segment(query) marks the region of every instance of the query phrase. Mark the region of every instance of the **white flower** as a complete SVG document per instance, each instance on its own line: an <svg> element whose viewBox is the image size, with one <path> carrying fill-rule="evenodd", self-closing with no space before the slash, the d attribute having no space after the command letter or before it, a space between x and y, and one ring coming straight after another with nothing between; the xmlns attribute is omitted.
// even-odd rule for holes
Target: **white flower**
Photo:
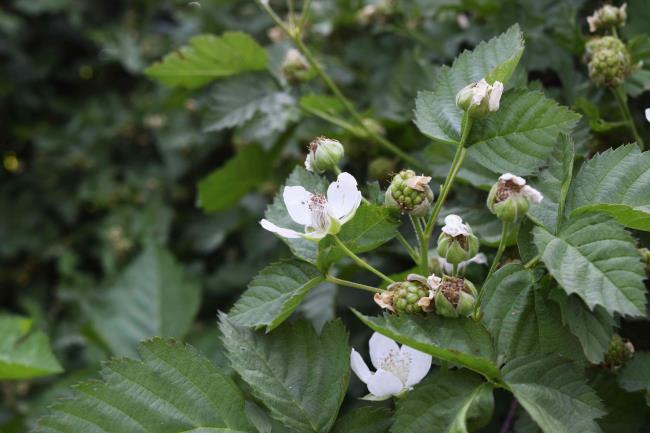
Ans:
<svg viewBox="0 0 650 433"><path fill-rule="evenodd" d="M458 270L460 273L464 269L471 263L481 264L482 265L487 264L487 259L486 255L482 253L479 253L467 261L463 261L458 264ZM435 258L443 271L447 274L451 274L453 271L453 265L446 260L446 259L442 257L436 256Z"/></svg>
<svg viewBox="0 0 650 433"><path fill-rule="evenodd" d="M469 110L471 114L474 114L480 117L486 116L488 113L498 111L500 104L500 100L503 93L504 87L502 82L496 80L491 86L485 79L481 79L480 81L470 84L459 91L456 96L456 103L462 110Z"/></svg>
<svg viewBox="0 0 650 433"><path fill-rule="evenodd" d="M467 224L464 224L462 218L455 214L451 214L444 218L445 224L442 228L442 231L452 237L463 236L468 236L471 234L471 230Z"/></svg>
<svg viewBox="0 0 650 433"><path fill-rule="evenodd" d="M378 333L374 333L370 339L369 344L371 362L377 371L371 372L359 353L352 348L351 355L351 367L354 372L367 386L370 394L367 398L374 400L382 400L409 390L423 379L431 368L432 358L431 356L404 345L400 348L395 341Z"/></svg>
<svg viewBox="0 0 650 433"><path fill-rule="evenodd" d="M530 202L538 204L543 200L543 195L537 190L526 184L525 179L510 173L505 173L499 177L499 180L505 182L510 182L514 184L520 188L519 193L526 197Z"/></svg>
<svg viewBox="0 0 650 433"><path fill-rule="evenodd" d="M312 240L319 240L329 234L337 234L341 226L353 217L361 202L362 196L357 187L357 182L353 176L345 172L339 175L336 181L330 184L327 191L327 196L320 194L313 194L301 186L288 186L284 188L283 199L288 212L291 219L297 223L305 226L304 234L291 229L279 227L266 219L262 219L260 223L265 229L286 238L297 238L301 237Z"/></svg>
<svg viewBox="0 0 650 433"><path fill-rule="evenodd" d="M645 111L645 116L647 121L650 122L650 108L646 108Z"/></svg>

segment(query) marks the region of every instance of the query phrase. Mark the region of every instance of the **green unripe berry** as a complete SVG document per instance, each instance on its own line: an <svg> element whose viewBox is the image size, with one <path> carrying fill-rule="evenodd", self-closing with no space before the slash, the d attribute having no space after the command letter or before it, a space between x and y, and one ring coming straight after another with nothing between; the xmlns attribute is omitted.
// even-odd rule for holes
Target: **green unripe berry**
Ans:
<svg viewBox="0 0 650 433"><path fill-rule="evenodd" d="M614 334L611 340L607 351L605 355L604 362L605 367L614 370L618 369L624 365L629 359L631 359L634 353L634 347L631 342L624 340L619 334Z"/></svg>
<svg viewBox="0 0 650 433"><path fill-rule="evenodd" d="M631 60L630 55L624 43L619 39L613 36L605 36L605 37L593 39L586 44L586 54L590 78L595 84L610 87L615 87L622 84L631 71Z"/></svg>
<svg viewBox="0 0 650 433"><path fill-rule="evenodd" d="M403 213L408 213L417 216L425 215L433 200L433 193L428 184L431 178L424 176L417 176L413 170L404 170L394 176L386 192L385 204L389 207L398 209Z"/></svg>

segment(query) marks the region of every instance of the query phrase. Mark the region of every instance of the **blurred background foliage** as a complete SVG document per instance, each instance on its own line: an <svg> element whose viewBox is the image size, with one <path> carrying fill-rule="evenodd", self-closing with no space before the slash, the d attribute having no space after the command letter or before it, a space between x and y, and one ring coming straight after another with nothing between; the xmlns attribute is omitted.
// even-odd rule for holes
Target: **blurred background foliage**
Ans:
<svg viewBox="0 0 650 433"><path fill-rule="evenodd" d="M0 6L0 269L0 300L2 311L32 318L34 328L46 332L65 373L42 380L3 382L0 432L27 432L48 404L78 380L95 375L102 361L113 355L132 355L138 341L156 335L184 338L224 365L216 329L216 310L226 310L262 266L288 254L284 245L257 225L265 207L292 168L303 161L306 144L316 135L334 136L346 144L346 170L383 182L388 174L401 167L399 161L370 142L311 115L315 109L337 112L337 104L325 98L300 99L312 93L328 93L318 78L296 83L281 73L281 63L290 45L253 1L229 0L197 1L150 1L10 0ZM314 0L307 40L344 92L368 117L369 124L410 152L428 144L411 121L416 91L430 89L438 66L450 62L458 53L519 23L526 36L527 48L515 81L541 90L585 115L574 136L579 157L631 139L626 131L602 120L620 118L611 96L589 83L583 61L587 16L599 3L585 0L416 0L391 4L386 13L360 14L369 1ZM142 74L146 67L200 33L220 34L228 29L246 31L267 49L272 76L251 73L219 80L198 91L164 88ZM650 82L650 41L647 34L650 11L645 0L630 0L624 36L635 37L634 61L646 61L627 85L638 125L643 121L643 108L650 106L643 84ZM318 326L349 306L372 309L363 294L338 292L324 284L312 292L299 311ZM443 147L426 157L434 177L444 178L451 155ZM210 212L200 209L197 183L226 163L230 168L211 181L219 186L200 201ZM462 185L452 206L470 209L484 199ZM498 224L480 226L481 213L474 222L484 243L498 242ZM409 260L395 249L381 258L389 269L404 270ZM365 333L353 333L352 346L364 346ZM461 180L485 187L479 175Z"/></svg>

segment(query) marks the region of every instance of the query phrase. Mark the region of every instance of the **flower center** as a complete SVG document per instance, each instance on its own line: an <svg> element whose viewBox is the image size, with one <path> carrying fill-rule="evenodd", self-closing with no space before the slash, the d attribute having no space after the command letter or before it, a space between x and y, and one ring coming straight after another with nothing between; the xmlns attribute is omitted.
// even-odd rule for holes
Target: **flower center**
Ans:
<svg viewBox="0 0 650 433"><path fill-rule="evenodd" d="M457 306L460 298L460 294L464 287L464 279L456 277L450 277L444 281L440 287L440 289L447 300L455 307Z"/></svg>
<svg viewBox="0 0 650 433"><path fill-rule="evenodd" d="M519 193L523 186L519 185L514 182L510 180L500 180L497 188L496 197L496 201L499 202L503 201L507 199L514 194Z"/></svg>
<svg viewBox="0 0 650 433"><path fill-rule="evenodd" d="M379 368L389 372L396 376L405 385L407 381L411 362L411 359L408 353L403 354L392 349L387 356L380 361Z"/></svg>
<svg viewBox="0 0 650 433"><path fill-rule="evenodd" d="M329 217L327 210L327 200L325 196L321 194L314 194L310 199L308 206L311 213L311 226L319 231L326 231L330 224Z"/></svg>

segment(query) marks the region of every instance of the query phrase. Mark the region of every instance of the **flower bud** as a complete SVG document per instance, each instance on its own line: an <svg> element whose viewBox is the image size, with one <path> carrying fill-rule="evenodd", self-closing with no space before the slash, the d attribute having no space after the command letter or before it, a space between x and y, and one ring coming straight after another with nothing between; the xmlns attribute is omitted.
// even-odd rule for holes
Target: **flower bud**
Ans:
<svg viewBox="0 0 650 433"><path fill-rule="evenodd" d="M614 334L610 342L608 350L605 355L604 362L605 367L612 370L616 370L623 366L629 359L631 359L635 351L634 347L629 340L624 340L619 334Z"/></svg>
<svg viewBox="0 0 650 433"><path fill-rule="evenodd" d="M642 257L642 260L645 265L645 267L646 275L650 275L650 250L647 248L640 248L639 251Z"/></svg>
<svg viewBox="0 0 650 433"><path fill-rule="evenodd" d="M626 9L628 4L624 4L620 7L616 7L611 5L606 5L595 11L592 15L587 18L590 32L596 32L597 30L608 29L614 27L624 27L627 17Z"/></svg>
<svg viewBox="0 0 650 433"><path fill-rule="evenodd" d="M513 222L527 213L530 202L540 203L544 197L537 190L527 185L525 179L508 173L501 176L491 189L487 201L487 208L503 222Z"/></svg>
<svg viewBox="0 0 650 433"><path fill-rule="evenodd" d="M463 110L468 112L471 117L478 118L486 117L489 114L498 110L503 89L503 85L500 81L496 81L491 86L485 79L481 79L480 81L470 84L459 91L456 96L456 105Z"/></svg>
<svg viewBox="0 0 650 433"><path fill-rule="evenodd" d="M403 213L408 213L415 216L422 216L426 214L434 198L433 193L428 184L432 178L427 176L417 176L413 170L404 170L394 176L391 183L386 192L386 198L385 202L388 207L399 209Z"/></svg>
<svg viewBox="0 0 650 433"><path fill-rule="evenodd" d="M338 168L338 164L344 155L344 149L342 144L336 140L323 137L318 137L309 144L309 151L305 161L305 166L308 171L312 171L321 174L328 170L336 172Z"/></svg>
<svg viewBox="0 0 650 433"><path fill-rule="evenodd" d="M296 48L291 48L286 53L281 66L283 74L289 82L299 82L308 80L312 78L313 72L311 66L303 55Z"/></svg>
<svg viewBox="0 0 650 433"><path fill-rule="evenodd" d="M589 75L591 80L596 84L611 87L615 87L623 83L625 79L631 72L631 57L624 43L619 39L613 36L607 36L600 38L596 38L589 41L586 46L586 56L588 63Z"/></svg>
<svg viewBox="0 0 650 433"><path fill-rule="evenodd" d="M463 278L448 276L444 276L440 278L433 275L428 278L430 290L428 297L419 301L420 305L427 311L430 307L431 302L433 302L435 312L441 316L453 318L461 317L470 315L473 311L476 302L477 292L475 287L470 281Z"/></svg>
<svg viewBox="0 0 650 433"><path fill-rule="evenodd" d="M426 279L420 276L414 274L410 274L406 281L394 283L388 286L387 290L380 294L378 293L374 295L375 302L382 308L398 314L406 314L421 313L426 312L419 303L420 299L428 297L429 288L426 284Z"/></svg>
<svg viewBox="0 0 650 433"><path fill-rule="evenodd" d="M445 226L443 226L442 231L438 239L437 252L438 256L445 259L448 263L455 264L470 260L477 254L479 246L478 238L473 234L469 225L463 223L462 219L459 216L451 214L445 218Z"/></svg>

